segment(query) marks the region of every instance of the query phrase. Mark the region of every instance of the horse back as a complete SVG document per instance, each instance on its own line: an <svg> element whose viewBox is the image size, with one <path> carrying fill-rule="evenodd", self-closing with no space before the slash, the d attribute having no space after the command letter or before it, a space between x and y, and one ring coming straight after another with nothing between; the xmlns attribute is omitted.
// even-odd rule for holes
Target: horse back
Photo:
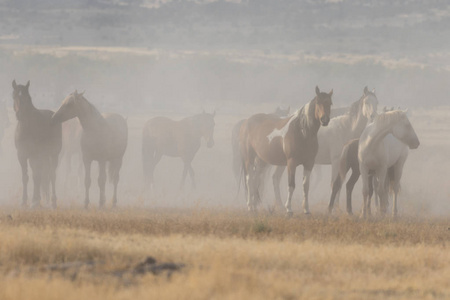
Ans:
<svg viewBox="0 0 450 300"><path fill-rule="evenodd" d="M270 164L277 165L286 165L286 158L283 147L284 129L291 118L281 118L272 114L255 114L247 120L243 129L241 129L241 140L244 140L246 151L254 151L261 159Z"/></svg>
<svg viewBox="0 0 450 300"><path fill-rule="evenodd" d="M200 146L200 142L199 138L195 138L192 133L192 128L186 120L176 121L170 119L166 117L156 117L151 119L145 124L143 136L144 139L150 139L154 142L159 153L173 157L183 157L187 156L191 157L196 153Z"/></svg>

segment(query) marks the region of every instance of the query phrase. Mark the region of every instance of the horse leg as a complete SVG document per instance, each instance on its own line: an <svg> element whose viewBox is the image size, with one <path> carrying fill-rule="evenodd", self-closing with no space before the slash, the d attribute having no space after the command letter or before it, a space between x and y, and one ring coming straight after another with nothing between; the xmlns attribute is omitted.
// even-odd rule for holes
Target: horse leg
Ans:
<svg viewBox="0 0 450 300"><path fill-rule="evenodd" d="M334 184L334 183L339 176L340 156L341 155L335 156L337 157L332 158L331 168L331 186L335 185ZM340 202L340 193L341 189L340 187L337 191L335 198L335 202L339 210ZM341 184L342 186L342 181Z"/></svg>
<svg viewBox="0 0 450 300"><path fill-rule="evenodd" d="M400 181L402 176L403 168L405 162L407 157L405 156L396 163L393 167L393 173L394 171L392 182L393 180L393 187L392 185L393 193L393 201L392 214L394 218L396 218L398 213L397 204L398 206L398 195L400 188Z"/></svg>
<svg viewBox="0 0 450 300"><path fill-rule="evenodd" d="M377 190L380 198L380 211L381 215L385 215L387 211L388 202L387 195L385 180L386 180L387 169L386 167L382 167L375 173L377 174L378 184Z"/></svg>
<svg viewBox="0 0 450 300"><path fill-rule="evenodd" d="M311 169L307 168L304 167L303 176L303 191L304 197L302 206L303 208L304 214L310 214L308 197L310 180L311 173Z"/></svg>
<svg viewBox="0 0 450 300"><path fill-rule="evenodd" d="M328 213L331 214L333 210L335 198L341 188L342 184L342 181L340 176L338 176L334 182L332 188L332 192L329 203L328 209Z"/></svg>
<svg viewBox="0 0 450 300"><path fill-rule="evenodd" d="M122 164L122 158L111 161L109 166L110 170L110 176L113 177L109 179L113 182L114 189L113 191L112 206L116 208L117 202L117 188L120 177L120 171Z"/></svg>
<svg viewBox="0 0 450 300"><path fill-rule="evenodd" d="M195 173L191 165L191 163L189 163L188 167L188 171L191 181L192 189L194 189L195 191L196 188Z"/></svg>
<svg viewBox="0 0 450 300"><path fill-rule="evenodd" d="M34 158L30 159L30 166L32 170L33 184L33 190L32 207L37 209L40 205L41 196L40 193L41 189L42 171L42 160L39 156L39 158Z"/></svg>
<svg viewBox="0 0 450 300"><path fill-rule="evenodd" d="M362 179L363 189L362 187L363 201L363 205L362 209L361 218L366 218L371 215L370 214L370 210L368 210L369 198L369 174L368 170L364 167L360 165L360 170Z"/></svg>
<svg viewBox="0 0 450 300"><path fill-rule="evenodd" d="M106 174L106 161L102 161L104 160L98 162L99 168L98 184L99 188L100 195L99 200L99 207L102 208L104 207L105 201L106 199L105 194Z"/></svg>
<svg viewBox="0 0 450 300"><path fill-rule="evenodd" d="M287 165L288 183L288 195L287 200L285 204L286 211L288 216L292 216L293 213L291 208L291 204L293 193L295 189L295 175L296 167L293 163L292 161L289 161Z"/></svg>
<svg viewBox="0 0 450 300"><path fill-rule="evenodd" d="M179 191L183 190L188 170L189 169L187 164L188 163L184 162L183 172L182 173L182 177L180 182Z"/></svg>
<svg viewBox="0 0 450 300"><path fill-rule="evenodd" d="M84 157L83 158L85 173L85 181L84 179L85 187L85 209L87 209L90 201L89 198L89 191L91 184L91 168L92 160L91 160Z"/></svg>
<svg viewBox="0 0 450 300"><path fill-rule="evenodd" d="M352 192L356 183L358 180L360 176L360 173L359 168L353 168L352 171L352 173L348 181L347 182L346 186L347 206L347 213L350 215L352 215Z"/></svg>
<svg viewBox="0 0 450 300"><path fill-rule="evenodd" d="M24 155L20 155L20 153L18 156L19 162L21 166L22 174L22 183L23 187L22 200L22 206L26 206L27 204L28 192L27 187L29 178L28 173L28 166L27 159Z"/></svg>
<svg viewBox="0 0 450 300"><path fill-rule="evenodd" d="M285 166L277 166L272 176L272 180L274 189L275 199L275 206L278 207L282 207L283 204L282 203L280 190L280 186L281 178L286 168Z"/></svg>
<svg viewBox="0 0 450 300"><path fill-rule="evenodd" d="M57 208L57 204L56 187L56 172L58 164L58 155L56 155L50 157L50 164L49 168L50 176L50 180L52 188L51 193L52 193L51 198L52 202L52 206L55 210Z"/></svg>

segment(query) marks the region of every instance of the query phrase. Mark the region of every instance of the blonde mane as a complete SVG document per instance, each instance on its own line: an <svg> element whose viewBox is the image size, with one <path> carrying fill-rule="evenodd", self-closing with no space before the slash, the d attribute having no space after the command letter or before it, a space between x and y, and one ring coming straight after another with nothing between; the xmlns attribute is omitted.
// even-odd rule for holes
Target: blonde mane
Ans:
<svg viewBox="0 0 450 300"><path fill-rule="evenodd" d="M400 110L395 110L393 111L389 111L384 113L378 114L375 118L374 123L378 126L384 126L390 124L391 124L405 118L406 117L406 113L404 111Z"/></svg>

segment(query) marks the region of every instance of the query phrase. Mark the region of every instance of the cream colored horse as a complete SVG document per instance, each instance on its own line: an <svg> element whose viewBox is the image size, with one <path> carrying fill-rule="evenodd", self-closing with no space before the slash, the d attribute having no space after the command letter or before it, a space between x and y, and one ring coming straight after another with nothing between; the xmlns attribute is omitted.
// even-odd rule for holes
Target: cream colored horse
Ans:
<svg viewBox="0 0 450 300"><path fill-rule="evenodd" d="M362 217L366 217L371 214L370 207L369 187L370 185L369 178L372 173L380 184L376 187L380 200L380 210L381 214L385 214L387 210L388 196L385 183L388 170L393 173L389 175L394 182L393 216L397 216L397 197L402 170L406 159L401 146L397 152L389 151L393 149L390 145L392 144L394 138L405 144L411 149L416 149L420 144L419 140L405 112L396 110L384 113L377 116L373 123L369 124L363 132L360 138L358 147L358 158L363 184L363 197L364 201L362 213ZM393 135L390 138L389 134Z"/></svg>

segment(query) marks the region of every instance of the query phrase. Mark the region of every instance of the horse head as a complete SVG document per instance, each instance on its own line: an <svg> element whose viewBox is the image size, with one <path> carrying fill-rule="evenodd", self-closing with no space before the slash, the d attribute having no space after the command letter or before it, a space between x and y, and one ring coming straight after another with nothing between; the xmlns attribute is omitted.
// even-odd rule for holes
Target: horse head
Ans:
<svg viewBox="0 0 450 300"><path fill-rule="evenodd" d="M321 125L323 126L327 126L330 120L330 115L332 102L331 97L333 93L333 89L328 93L320 92L320 90L318 86L316 86L315 110L315 118L320 121Z"/></svg>
<svg viewBox="0 0 450 300"><path fill-rule="evenodd" d="M284 109L279 106L278 106L274 113L277 116L281 117L285 117L289 115L290 111L290 106Z"/></svg>
<svg viewBox="0 0 450 300"><path fill-rule="evenodd" d="M414 149L419 148L420 142L407 116L406 111L397 110L397 111L388 112L387 114L392 113L396 113L398 116L398 120L395 124L392 129L392 134L398 139L407 145L410 149Z"/></svg>
<svg viewBox="0 0 450 300"><path fill-rule="evenodd" d="M367 85L364 89L362 99L362 114L371 122L373 121L377 114L377 108L378 102L377 98L375 94L375 88L371 91L368 90Z"/></svg>
<svg viewBox="0 0 450 300"><path fill-rule="evenodd" d="M215 143L213 138L215 123L214 119L215 115L215 110L212 114L204 112L203 113L199 115L197 125L198 123L199 128L198 128L202 137L206 140L207 144L208 149L209 148L213 147Z"/></svg>
<svg viewBox="0 0 450 300"><path fill-rule="evenodd" d="M84 93L78 93L75 89L75 91L66 97L63 101L59 109L53 114L52 119L53 121L58 122L63 122L76 117L77 116L79 112L78 111L78 104Z"/></svg>
<svg viewBox="0 0 450 300"><path fill-rule="evenodd" d="M29 93L29 91L30 81L28 81L26 85L17 85L15 80L13 80L12 85L13 89L13 93L12 95L14 102L14 109L16 113L17 114L21 108L28 104L28 105L31 104L31 97Z"/></svg>

